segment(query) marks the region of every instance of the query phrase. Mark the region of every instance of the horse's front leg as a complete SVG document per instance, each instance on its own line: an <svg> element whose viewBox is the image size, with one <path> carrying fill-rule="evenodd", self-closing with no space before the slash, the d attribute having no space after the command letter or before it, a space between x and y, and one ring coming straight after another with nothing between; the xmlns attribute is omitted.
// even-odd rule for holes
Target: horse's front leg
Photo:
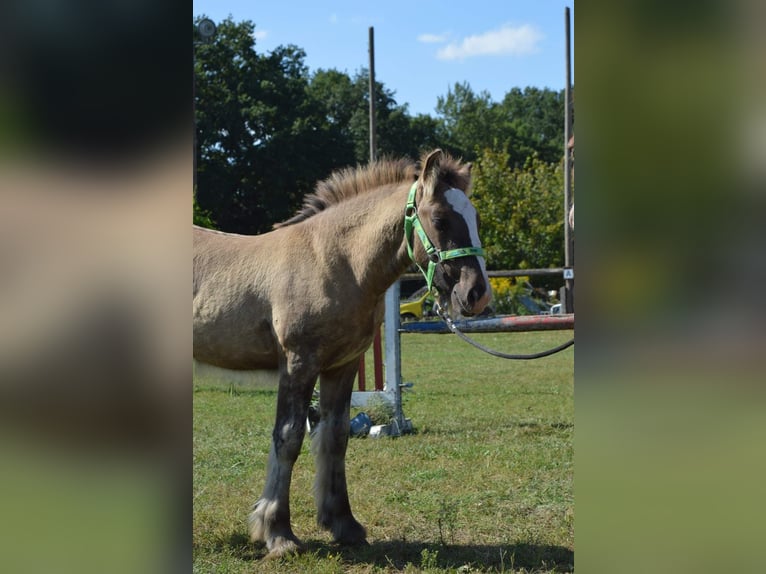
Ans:
<svg viewBox="0 0 766 574"><path fill-rule="evenodd" d="M320 374L320 402L321 420L311 444L316 460L316 471L315 496L318 514L317 518L319 525L331 531L335 541L344 544L362 544L366 542L366 532L363 526L353 517L348 496L345 468L345 456L348 442L350 421L349 416L350 400L355 376L358 369L358 361L354 361L348 365Z"/></svg>
<svg viewBox="0 0 766 574"><path fill-rule="evenodd" d="M263 493L254 506L249 518L251 541L264 541L269 551L267 558L273 558L300 551L301 543L292 531L290 521L289 492L293 467L300 451L305 432L307 412L316 378L316 373L304 368L295 367L300 361L293 361L293 369L289 359L286 367L281 367L278 393L276 422L274 427L267 469L267 478Z"/></svg>

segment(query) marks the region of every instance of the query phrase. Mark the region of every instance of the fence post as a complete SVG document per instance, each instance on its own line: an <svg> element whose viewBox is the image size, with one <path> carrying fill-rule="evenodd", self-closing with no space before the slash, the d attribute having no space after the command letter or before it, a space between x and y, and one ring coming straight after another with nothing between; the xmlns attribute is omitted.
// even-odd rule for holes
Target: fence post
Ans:
<svg viewBox="0 0 766 574"><path fill-rule="evenodd" d="M399 313L400 283L398 279L385 293L385 317L384 321L385 337L385 391L394 393L394 418L396 422L396 430L400 432L405 429L405 420L402 406L401 367L400 320Z"/></svg>
<svg viewBox="0 0 766 574"><path fill-rule="evenodd" d="M571 196L571 158L569 148L572 124L571 75L570 32L570 14L569 7L565 7L565 54L566 62L565 66L566 72L565 94L564 143L564 211L563 215L564 225L564 268L571 271L574 264L573 253L574 249L569 222L569 213L572 205ZM562 304L562 311L566 313L572 313L574 309L573 291L574 287L574 278L565 277L565 283L560 300Z"/></svg>

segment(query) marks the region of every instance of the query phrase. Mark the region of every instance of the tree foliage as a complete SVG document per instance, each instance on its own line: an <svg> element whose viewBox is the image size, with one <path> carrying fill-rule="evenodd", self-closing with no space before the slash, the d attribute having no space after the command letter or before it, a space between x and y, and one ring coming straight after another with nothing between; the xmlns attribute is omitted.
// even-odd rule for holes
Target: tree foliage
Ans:
<svg viewBox="0 0 766 574"><path fill-rule="evenodd" d="M196 225L212 229L215 229L215 223L212 218L210 212L200 208L198 203L196 199L196 193L193 199L193 224Z"/></svg>
<svg viewBox="0 0 766 574"><path fill-rule="evenodd" d="M342 139L343 156L346 161L339 160L338 165L369 162L369 72L363 68L352 77L336 70L320 70L312 76L308 92L322 110L323 118ZM421 119L413 120L407 112L407 107L397 104L393 93L380 82L375 81L376 145L378 155L393 155L418 157L423 148L433 142L429 123Z"/></svg>
<svg viewBox="0 0 766 574"><path fill-rule="evenodd" d="M509 170L507 166L509 159L508 152L485 149L477 161L474 169L473 202L480 216L482 243L487 252L488 266L495 269L520 269L557 267L563 264L564 219L563 214L563 165L543 162L536 154L530 157L523 167Z"/></svg>
<svg viewBox="0 0 766 574"><path fill-rule="evenodd" d="M448 135L448 149L468 160L472 160L476 158L479 151L487 147L495 148L501 143L503 136L501 129L502 125L502 117L498 106L492 102L488 92L474 93L468 83L456 83L454 89L450 88L445 96L438 98L436 110Z"/></svg>
<svg viewBox="0 0 766 574"><path fill-rule="evenodd" d="M445 96L438 98L437 111L447 136L448 148L467 159L475 160L484 149L503 150L507 153L508 167L522 167L530 155L537 154L542 161L555 163L563 156L564 144L563 118L564 114L564 93L531 87L523 89L514 88L509 91L501 102L492 102L488 92L474 93L468 83L456 83Z"/></svg>
<svg viewBox="0 0 766 574"><path fill-rule="evenodd" d="M327 176L333 169L369 161L368 74L363 68L352 77L336 70L320 70L311 75L305 64L305 53L296 46L279 47L266 54L256 51L255 25L248 21L237 23L228 18L219 24L216 35L210 43L195 41L195 105L198 169L197 201L202 209L210 212L222 230L244 233L257 233L269 230L272 224L288 217L300 204L304 195L312 190L316 181ZM436 144L439 131L428 116L412 119L405 106L397 104L393 92L377 81L375 87L377 146L379 154L417 156L427 146Z"/></svg>
<svg viewBox="0 0 766 574"><path fill-rule="evenodd" d="M316 180L326 175L334 166L333 157L323 152L333 134L324 134L328 126L318 121L320 110L313 99L307 97L308 71L304 63L305 53L296 46L279 47L267 55L255 52L254 26L251 22L235 23L229 19L221 22L212 43L198 43L195 47L195 103L198 168L197 199L202 209L209 210L222 229L252 234L268 230L273 223L289 216Z"/></svg>
<svg viewBox="0 0 766 574"><path fill-rule="evenodd" d="M310 72L305 63L305 53L298 46L281 46L267 53L257 51L253 22L220 21L215 37L209 42L202 42L196 28L201 16L194 21L195 47L195 97L197 181L193 219L200 224L238 233L261 233L292 214L318 181L335 169L369 161L369 72L362 68L353 75L333 69ZM534 88L512 88L499 103L492 100L488 92L475 93L468 83L457 83L437 102L436 115L412 114L381 81L375 83L377 147L379 155L419 157L424 150L440 147L467 161L475 161L475 203L482 219L482 235L491 268L523 268L559 266L563 261L563 132L564 92Z"/></svg>
<svg viewBox="0 0 766 574"><path fill-rule="evenodd" d="M563 90L557 92L552 90L529 87L522 89L516 87L507 92L500 105L506 130L513 138L506 142L505 148L510 157L510 165L522 167L531 155L536 154L541 161L548 163L558 163L564 155L564 108L565 100Z"/></svg>

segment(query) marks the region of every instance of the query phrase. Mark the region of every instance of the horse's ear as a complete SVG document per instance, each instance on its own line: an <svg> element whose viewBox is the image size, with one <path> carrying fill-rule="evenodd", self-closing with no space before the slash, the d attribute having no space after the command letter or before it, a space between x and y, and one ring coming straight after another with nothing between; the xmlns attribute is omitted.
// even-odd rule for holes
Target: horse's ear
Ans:
<svg viewBox="0 0 766 574"><path fill-rule="evenodd" d="M461 185L464 192L470 197L471 195L472 179L471 181L472 163L468 162L461 166L459 170L459 174L463 177L464 181Z"/></svg>
<svg viewBox="0 0 766 574"><path fill-rule="evenodd" d="M437 166L438 166L443 156L443 152L441 149L437 148L428 155L424 163L423 170L423 174L424 176L429 173Z"/></svg>
<svg viewBox="0 0 766 574"><path fill-rule="evenodd" d="M441 161L443 157L443 153L441 149L436 149L428 155L423 163L420 179L423 183L424 195L430 195L433 191L436 183L436 179Z"/></svg>

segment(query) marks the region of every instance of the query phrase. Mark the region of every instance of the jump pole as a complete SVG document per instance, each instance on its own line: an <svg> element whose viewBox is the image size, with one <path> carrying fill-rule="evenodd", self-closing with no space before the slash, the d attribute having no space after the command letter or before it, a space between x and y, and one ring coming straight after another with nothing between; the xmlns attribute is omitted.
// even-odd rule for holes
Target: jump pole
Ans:
<svg viewBox="0 0 766 574"><path fill-rule="evenodd" d="M478 319L455 321L455 326L461 331L467 333L526 332L531 331L566 330L574 330L574 314L554 315L503 316L484 319ZM400 331L408 333L421 333L442 334L451 333L444 321L426 321L424 322L409 322L402 325Z"/></svg>

